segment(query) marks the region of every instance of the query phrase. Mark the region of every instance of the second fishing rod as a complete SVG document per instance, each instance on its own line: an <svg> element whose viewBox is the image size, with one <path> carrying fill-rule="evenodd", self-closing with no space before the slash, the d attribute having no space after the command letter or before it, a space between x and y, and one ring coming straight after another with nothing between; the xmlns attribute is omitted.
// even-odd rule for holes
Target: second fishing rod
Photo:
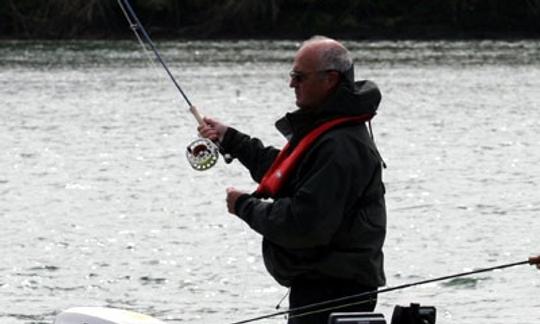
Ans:
<svg viewBox="0 0 540 324"><path fill-rule="evenodd" d="M205 123L200 113L195 105L194 106L181 87L160 54L145 28L140 21L129 1L130 0L117 0L118 3L126 19L140 44L145 51L148 46L153 53L160 64L165 70L168 76L173 83L180 94L189 107L189 110L201 127ZM199 138L187 146L186 156L191 166L196 170L202 171L210 168L217 163L219 152L221 152L226 163L230 163L233 159L229 154L225 154L220 147L218 142L213 142L207 139Z"/></svg>
<svg viewBox="0 0 540 324"><path fill-rule="evenodd" d="M241 324L255 322L282 315L287 315L291 318L296 318L316 314L322 312L334 310L338 311L345 307L362 304L368 302L371 297L378 295L408 288L451 279L468 276L481 273L504 269L522 265L533 265L540 269L540 255L530 257L526 260L510 263L459 273L419 281L381 289L366 292L311 304L277 312L267 314L231 323L232 324Z"/></svg>

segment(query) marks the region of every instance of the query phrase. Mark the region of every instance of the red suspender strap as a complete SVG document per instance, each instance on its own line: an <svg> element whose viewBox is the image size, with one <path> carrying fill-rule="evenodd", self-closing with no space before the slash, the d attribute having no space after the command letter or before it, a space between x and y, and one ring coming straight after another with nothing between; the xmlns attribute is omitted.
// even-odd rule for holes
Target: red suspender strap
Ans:
<svg viewBox="0 0 540 324"><path fill-rule="evenodd" d="M288 153L289 143L282 149L267 172L264 175L255 193L262 197L275 197L281 188L301 159L303 155L322 134L339 125L349 122L354 122L358 123L370 120L374 114L365 114L360 116L350 117L344 117L331 120L322 124L307 134L298 144L290 154Z"/></svg>

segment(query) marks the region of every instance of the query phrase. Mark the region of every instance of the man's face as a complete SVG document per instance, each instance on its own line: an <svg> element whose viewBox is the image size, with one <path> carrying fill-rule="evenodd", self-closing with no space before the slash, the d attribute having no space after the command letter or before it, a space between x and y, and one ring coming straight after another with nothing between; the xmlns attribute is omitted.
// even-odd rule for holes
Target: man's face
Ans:
<svg viewBox="0 0 540 324"><path fill-rule="evenodd" d="M317 46L303 47L299 50L295 57L289 86L295 90L296 104L300 109L311 109L319 107L326 99L330 94L335 86L335 82L329 77L331 72L321 70L318 60L317 50Z"/></svg>

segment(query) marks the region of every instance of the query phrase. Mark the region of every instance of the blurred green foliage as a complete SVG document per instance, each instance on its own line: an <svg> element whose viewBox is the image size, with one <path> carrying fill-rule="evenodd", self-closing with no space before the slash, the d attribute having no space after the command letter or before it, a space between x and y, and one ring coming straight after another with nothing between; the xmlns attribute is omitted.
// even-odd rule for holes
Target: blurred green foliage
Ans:
<svg viewBox="0 0 540 324"><path fill-rule="evenodd" d="M208 38L302 38L315 34L322 34L338 37L363 38L455 37L510 36L540 36L540 0L509 1L505 0L406 0L399 1L381 0L147 0L130 0L145 25L154 35L165 37ZM79 37L102 38L124 37L129 32L116 0L0 0L0 36L15 38L75 38Z"/></svg>

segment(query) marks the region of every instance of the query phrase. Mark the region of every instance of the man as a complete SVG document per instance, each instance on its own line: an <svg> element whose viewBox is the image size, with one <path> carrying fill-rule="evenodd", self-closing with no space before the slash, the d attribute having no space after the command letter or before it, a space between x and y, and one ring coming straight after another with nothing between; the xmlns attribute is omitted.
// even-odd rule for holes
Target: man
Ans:
<svg viewBox="0 0 540 324"><path fill-rule="evenodd" d="M267 270L281 284L290 288L289 305L290 309L373 290L385 284L382 247L386 229L386 216L382 175L382 161L366 126L375 113L381 98L380 93L375 84L369 81L354 82L354 71L350 54L344 46L335 40L323 37L315 37L303 43L295 57L289 86L295 90L297 110L276 121L276 128L290 140L281 152L273 147L264 147L260 140L253 138L210 118L205 118L206 125L198 128L201 135L219 142L222 149L236 158L247 168L259 187L254 194L247 194L232 187L227 189L227 204L229 212L238 216L263 236L263 255ZM307 315L292 312L288 324L326 324L330 311ZM372 296L360 304L335 311L373 311L377 296Z"/></svg>

